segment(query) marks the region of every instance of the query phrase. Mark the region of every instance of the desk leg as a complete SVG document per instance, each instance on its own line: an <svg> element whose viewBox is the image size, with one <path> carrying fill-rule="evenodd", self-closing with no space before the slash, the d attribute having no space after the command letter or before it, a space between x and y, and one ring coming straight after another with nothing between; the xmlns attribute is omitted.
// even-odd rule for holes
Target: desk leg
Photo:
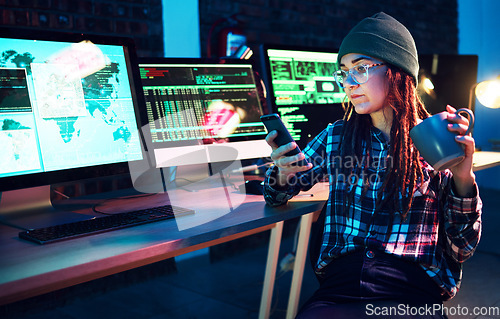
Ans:
<svg viewBox="0 0 500 319"><path fill-rule="evenodd" d="M286 316L287 319L295 318L297 313L300 296L302 282L305 263L307 255L310 233L314 212L301 216L300 229L297 250L294 263L292 281L289 298Z"/></svg>
<svg viewBox="0 0 500 319"><path fill-rule="evenodd" d="M274 228L271 229L270 241L269 243L268 254L265 273L264 283L259 313L259 319L268 319L270 314L270 310L272 301L273 291L279 254L279 250L280 246L283 227L283 221L281 221L276 223Z"/></svg>

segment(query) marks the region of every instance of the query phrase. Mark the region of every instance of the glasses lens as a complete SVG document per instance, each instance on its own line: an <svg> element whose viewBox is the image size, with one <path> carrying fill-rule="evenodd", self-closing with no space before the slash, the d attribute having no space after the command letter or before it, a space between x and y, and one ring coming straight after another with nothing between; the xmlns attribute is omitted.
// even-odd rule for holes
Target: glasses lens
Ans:
<svg viewBox="0 0 500 319"><path fill-rule="evenodd" d="M358 84L362 84L367 82L368 80L368 71L369 67L366 65L357 65L359 66L355 66L352 70L352 75L354 79Z"/></svg>
<svg viewBox="0 0 500 319"><path fill-rule="evenodd" d="M368 71L371 67L380 65L382 64L368 65L362 64L352 68L348 71L340 70L336 71L334 74L335 79L339 86L343 88L344 84L347 80L349 74L351 74L352 80L358 84L365 84L368 80Z"/></svg>
<svg viewBox="0 0 500 319"><path fill-rule="evenodd" d="M334 76L335 80L340 87L343 88L343 84L346 77L345 74L347 73L341 70L337 70L334 74Z"/></svg>

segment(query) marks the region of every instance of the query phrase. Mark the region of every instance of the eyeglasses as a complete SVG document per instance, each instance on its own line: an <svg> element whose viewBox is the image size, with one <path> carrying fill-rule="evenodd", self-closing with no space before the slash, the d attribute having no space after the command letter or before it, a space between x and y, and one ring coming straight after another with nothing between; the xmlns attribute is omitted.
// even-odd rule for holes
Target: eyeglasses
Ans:
<svg viewBox="0 0 500 319"><path fill-rule="evenodd" d="M352 78L357 84L363 84L367 82L369 78L369 69L379 66L384 65L384 63L378 63L376 64L363 64L357 65L347 71L343 70L337 70L334 74L335 79L338 85L342 88L344 88L344 83L347 79L350 74Z"/></svg>

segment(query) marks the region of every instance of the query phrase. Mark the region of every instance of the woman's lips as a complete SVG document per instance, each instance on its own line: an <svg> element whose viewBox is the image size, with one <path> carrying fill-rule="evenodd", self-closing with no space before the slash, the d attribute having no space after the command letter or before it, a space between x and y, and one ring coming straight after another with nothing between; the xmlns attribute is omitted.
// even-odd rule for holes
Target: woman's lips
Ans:
<svg viewBox="0 0 500 319"><path fill-rule="evenodd" d="M359 98L363 96L361 95L355 94L351 94L351 100L354 100Z"/></svg>

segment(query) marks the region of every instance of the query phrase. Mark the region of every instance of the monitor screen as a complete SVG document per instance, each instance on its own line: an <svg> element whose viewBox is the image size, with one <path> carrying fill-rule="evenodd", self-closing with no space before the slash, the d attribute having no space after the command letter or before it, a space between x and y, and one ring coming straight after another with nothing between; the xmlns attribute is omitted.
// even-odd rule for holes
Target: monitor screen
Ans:
<svg viewBox="0 0 500 319"><path fill-rule="evenodd" d="M249 62L238 60L177 59L169 58L142 58L139 64L149 124L149 129L144 132L149 153L153 152L156 167L166 167L227 161L270 156L271 150L265 141L266 131L260 119L262 112L252 66Z"/></svg>
<svg viewBox="0 0 500 319"><path fill-rule="evenodd" d="M136 92L140 80L133 41L125 38L107 37L18 29L0 29L0 149L0 192L75 181L88 178L127 173L128 162L141 161L143 157L139 132L140 125L139 98L143 95ZM6 197L4 192L2 200Z"/></svg>
<svg viewBox="0 0 500 319"><path fill-rule="evenodd" d="M337 67L337 54L335 50L315 49L292 46L286 46L263 44L261 48L262 67L268 95L267 101L271 112L278 113L294 138L302 148L329 123L342 118L344 113L341 104L345 96L344 91L336 84L333 74Z"/></svg>

